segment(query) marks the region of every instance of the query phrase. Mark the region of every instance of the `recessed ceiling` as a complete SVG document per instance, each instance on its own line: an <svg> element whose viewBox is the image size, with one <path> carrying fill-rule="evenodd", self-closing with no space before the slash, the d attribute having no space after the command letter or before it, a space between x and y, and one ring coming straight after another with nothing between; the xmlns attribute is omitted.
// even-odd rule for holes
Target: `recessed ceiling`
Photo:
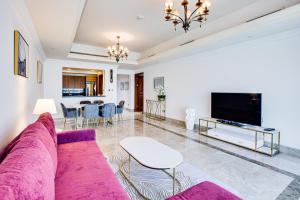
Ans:
<svg viewBox="0 0 300 200"><path fill-rule="evenodd" d="M172 23L164 21L164 0L115 0L106 1L94 0L88 0L81 19L75 39L75 42L97 46L107 47L117 40L114 39L118 33L121 37L121 43L129 47L130 51L142 52L176 36L184 34L183 30L179 26L177 31L174 30ZM228 0L212 0L211 12L208 18L208 23L244 7L258 0L240 0L236 1ZM181 1L174 1L179 11L183 10L180 4ZM190 3L190 8L194 10L196 1L192 0ZM193 27L201 30L196 22ZM143 20L138 20L137 17L143 15Z"/></svg>
<svg viewBox="0 0 300 200"><path fill-rule="evenodd" d="M85 4L85 0L25 0L28 9L30 13L37 32L42 45L47 57L60 58L65 58L68 54L75 36L80 18Z"/></svg>
<svg viewBox="0 0 300 200"><path fill-rule="evenodd" d="M180 26L176 32L171 22L164 22L164 0L112 0L108 1L100 0L25 0L27 6L47 57L49 58L80 59L101 62L108 62L108 60L96 59L92 56L70 56L70 52L75 49L77 53L85 54L106 54L106 47L115 43L117 34L121 36L121 43L130 49L129 59L126 64L137 65L141 59L145 59L177 47L181 44L188 42L192 40L197 40L244 23L248 20L281 9L300 3L300 0L215 0L211 0L210 14L206 23L200 29L196 21L188 33L184 33L183 29ZM178 10L182 12L181 0L173 0ZM190 0L190 7L193 8L196 0Z"/></svg>

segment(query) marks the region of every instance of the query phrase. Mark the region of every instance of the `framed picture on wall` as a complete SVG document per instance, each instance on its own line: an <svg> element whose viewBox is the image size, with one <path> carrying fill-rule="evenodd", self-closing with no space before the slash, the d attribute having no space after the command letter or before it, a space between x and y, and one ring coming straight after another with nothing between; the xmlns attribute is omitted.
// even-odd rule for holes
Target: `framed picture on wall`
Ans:
<svg viewBox="0 0 300 200"><path fill-rule="evenodd" d="M121 82L120 85L120 90L124 90L124 84L125 86L124 82Z"/></svg>
<svg viewBox="0 0 300 200"><path fill-rule="evenodd" d="M28 44L24 38L20 33L19 31L14 31L14 74L28 78L29 68L29 46Z"/></svg>
<svg viewBox="0 0 300 200"><path fill-rule="evenodd" d="M164 88L164 77L156 77L158 78L154 78L154 84L153 82L154 86L154 89Z"/></svg>
<svg viewBox="0 0 300 200"><path fill-rule="evenodd" d="M38 84L42 84L43 80L43 65L39 60L37 63L37 80Z"/></svg>
<svg viewBox="0 0 300 200"><path fill-rule="evenodd" d="M129 90L129 82L127 81L128 82L124 82L124 90Z"/></svg>

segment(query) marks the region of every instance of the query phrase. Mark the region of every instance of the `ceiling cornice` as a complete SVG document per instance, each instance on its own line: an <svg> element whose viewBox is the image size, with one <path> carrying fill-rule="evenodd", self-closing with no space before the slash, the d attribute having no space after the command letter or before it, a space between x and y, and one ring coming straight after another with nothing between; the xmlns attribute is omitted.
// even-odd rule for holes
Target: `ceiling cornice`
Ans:
<svg viewBox="0 0 300 200"><path fill-rule="evenodd" d="M198 39L194 39L179 45L177 47L167 50L158 52L149 56L144 57L140 54L136 52L130 52L128 60L126 60L119 64L121 68L136 69L148 66L160 62L164 62L173 59L175 59L203 52L221 48L239 43L245 42L263 37L298 28L300 27L300 4L296 5L263 17L239 25ZM68 58L83 60L90 60L110 64L116 64L114 60L100 56L90 55L88 54L107 55L107 51L106 48L74 43L70 51L79 52L79 54L69 53Z"/></svg>
<svg viewBox="0 0 300 200"><path fill-rule="evenodd" d="M139 68L147 66L159 62L163 62L172 59L188 56L199 53L216 49L223 48L223 47L252 40L290 30L300 28L300 4L284 9L280 11L255 20L250 22L245 23L234 27L196 40L183 46L178 46L169 50L157 53L150 57L143 58L138 61Z"/></svg>

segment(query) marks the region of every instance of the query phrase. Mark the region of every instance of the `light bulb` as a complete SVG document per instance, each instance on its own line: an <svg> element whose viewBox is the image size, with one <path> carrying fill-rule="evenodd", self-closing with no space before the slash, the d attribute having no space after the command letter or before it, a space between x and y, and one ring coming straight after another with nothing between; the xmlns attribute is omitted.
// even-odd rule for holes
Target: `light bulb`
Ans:
<svg viewBox="0 0 300 200"><path fill-rule="evenodd" d="M172 11L173 9L173 1L171 0L166 0L165 5L165 10L167 13Z"/></svg>
<svg viewBox="0 0 300 200"><path fill-rule="evenodd" d="M204 13L204 8L202 7L198 9L197 14L198 15L203 15Z"/></svg>
<svg viewBox="0 0 300 200"><path fill-rule="evenodd" d="M207 0L203 3L203 6L209 8L211 6L211 2Z"/></svg>

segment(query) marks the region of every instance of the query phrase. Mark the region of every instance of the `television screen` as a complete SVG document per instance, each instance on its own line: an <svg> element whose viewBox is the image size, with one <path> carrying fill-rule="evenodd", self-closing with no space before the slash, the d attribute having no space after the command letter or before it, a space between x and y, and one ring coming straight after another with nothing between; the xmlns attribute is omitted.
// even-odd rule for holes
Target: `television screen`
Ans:
<svg viewBox="0 0 300 200"><path fill-rule="evenodd" d="M211 93L211 117L214 118L242 123L254 125L261 126L261 103L262 95L259 93Z"/></svg>

